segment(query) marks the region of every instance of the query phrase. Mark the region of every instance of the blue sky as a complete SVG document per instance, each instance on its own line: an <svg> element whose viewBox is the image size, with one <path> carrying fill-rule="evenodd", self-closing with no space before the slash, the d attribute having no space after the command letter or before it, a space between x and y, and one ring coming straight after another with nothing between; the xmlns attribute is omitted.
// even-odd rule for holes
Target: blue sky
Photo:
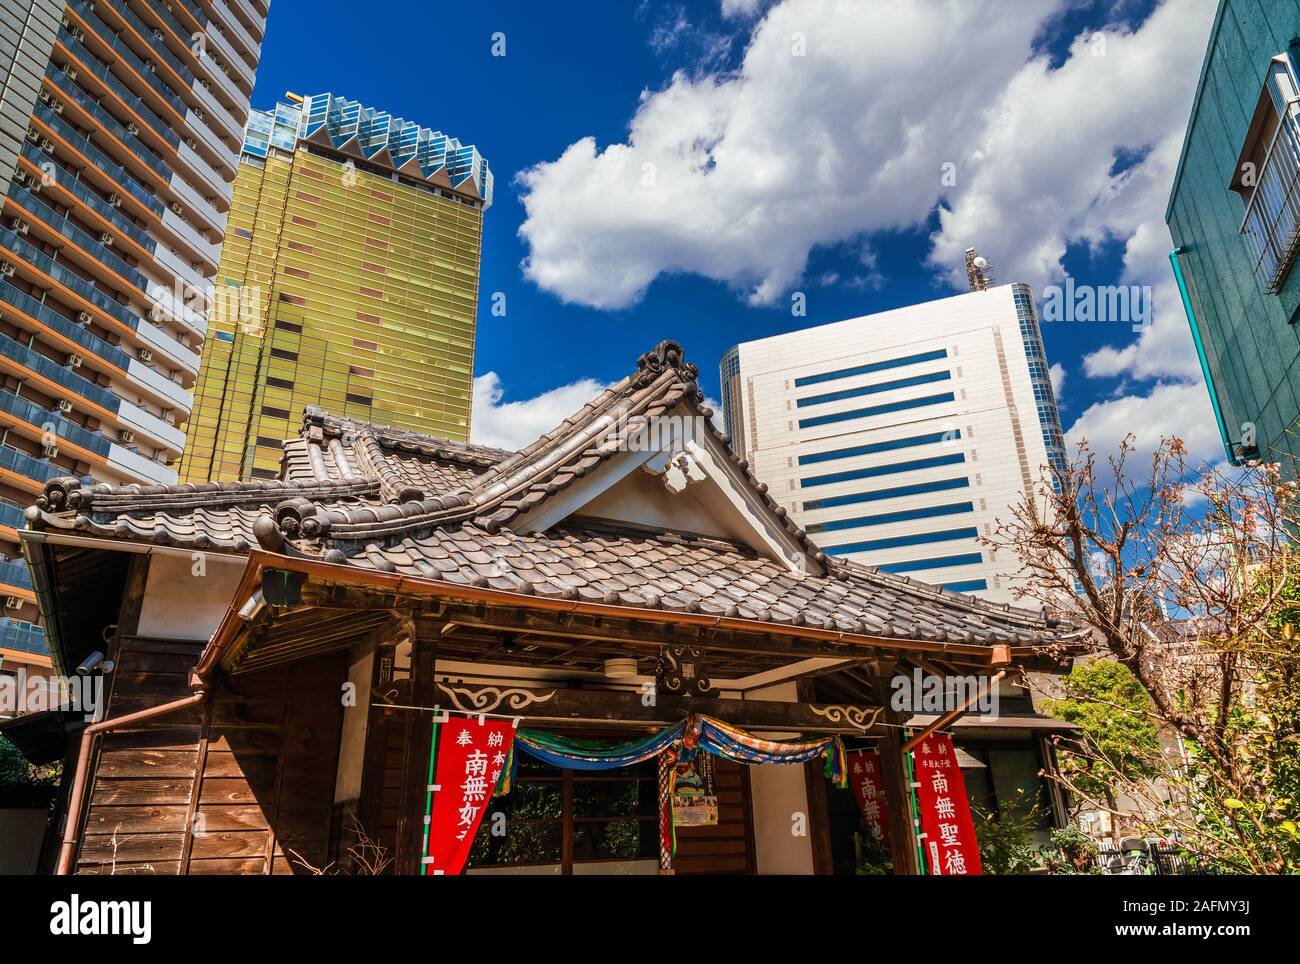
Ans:
<svg viewBox="0 0 1300 964"><path fill-rule="evenodd" d="M1150 285L1156 302L1152 327L1141 336L1119 322L1044 324L1047 351L1062 381L1060 400L1065 426L1105 447L1133 427L1150 446L1165 432L1185 436L1195 455L1216 458L1213 423L1169 275L1163 211L1213 12L1214 1L948 0L721 0L540 3L508 0L469 5L397 0L377 5L274 0L253 103L267 108L288 89L303 94L331 91L445 131L479 147L495 170L496 202L486 214L476 366L480 378L475 433L478 440L518 445L555 424L602 384L627 374L636 356L663 338L677 338L701 370L704 389L717 396L717 358L736 342L958 293L961 249L973 244L994 261L997 281L1026 281L1039 293L1070 275L1078 285ZM806 298L806 317L790 313L796 291ZM506 316L490 312L496 292L505 293Z"/></svg>

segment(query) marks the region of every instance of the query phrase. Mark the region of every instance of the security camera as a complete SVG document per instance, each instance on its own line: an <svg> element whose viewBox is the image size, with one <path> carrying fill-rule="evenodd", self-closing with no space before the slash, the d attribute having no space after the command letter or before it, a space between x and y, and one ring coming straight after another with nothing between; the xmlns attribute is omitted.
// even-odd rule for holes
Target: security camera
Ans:
<svg viewBox="0 0 1300 964"><path fill-rule="evenodd" d="M108 673L114 669L114 662L107 659L102 651L94 651L77 667L76 671L79 675L88 676L97 672Z"/></svg>

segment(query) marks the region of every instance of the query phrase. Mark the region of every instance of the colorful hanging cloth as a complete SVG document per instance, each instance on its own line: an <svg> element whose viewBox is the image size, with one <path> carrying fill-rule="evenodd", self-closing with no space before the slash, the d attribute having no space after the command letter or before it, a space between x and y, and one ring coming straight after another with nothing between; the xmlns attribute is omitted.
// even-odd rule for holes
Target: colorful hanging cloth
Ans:
<svg viewBox="0 0 1300 964"><path fill-rule="evenodd" d="M528 729L517 729L498 795L507 794L513 784L518 750L561 769L604 770L639 763L671 749L673 758L692 759L699 748L739 763L750 764L797 764L825 756L825 774L839 788L847 785L847 759L843 745L838 735L813 739L770 740L757 737L722 721L693 713L683 721L657 733L628 743L612 744L574 738Z"/></svg>
<svg viewBox="0 0 1300 964"><path fill-rule="evenodd" d="M714 754L740 763L753 764L797 764L825 756L825 774L838 788L847 786L847 756L839 736L822 737L813 739L770 740L757 737L722 721L707 716L697 715L692 717L698 729L700 747Z"/></svg>

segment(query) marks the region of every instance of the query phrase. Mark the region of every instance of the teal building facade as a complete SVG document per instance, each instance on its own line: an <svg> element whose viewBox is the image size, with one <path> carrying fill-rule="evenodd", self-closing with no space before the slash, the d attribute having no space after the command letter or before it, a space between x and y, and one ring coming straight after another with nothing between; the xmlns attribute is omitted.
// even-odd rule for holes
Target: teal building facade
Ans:
<svg viewBox="0 0 1300 964"><path fill-rule="evenodd" d="M1295 432L1300 414L1300 270L1295 264L1300 248L1300 4L1297 0L1221 0L1215 18L1166 214L1174 246L1170 258L1210 393L1227 457L1235 464L1255 457L1274 460L1300 454L1300 437Z"/></svg>

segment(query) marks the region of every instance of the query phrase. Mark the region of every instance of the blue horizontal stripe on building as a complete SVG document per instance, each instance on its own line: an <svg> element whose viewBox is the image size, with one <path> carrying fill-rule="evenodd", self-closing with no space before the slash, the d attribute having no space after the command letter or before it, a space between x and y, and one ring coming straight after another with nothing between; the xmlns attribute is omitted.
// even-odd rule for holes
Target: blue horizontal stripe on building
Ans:
<svg viewBox="0 0 1300 964"><path fill-rule="evenodd" d="M802 465L851 457L866 455L946 441L960 440L962 436L959 429L952 430L856 446L799 456L797 464Z"/></svg>
<svg viewBox="0 0 1300 964"><path fill-rule="evenodd" d="M941 394L906 400L799 420L799 427L804 428L867 417L887 413L955 401L955 395L949 392Z"/></svg>
<svg viewBox="0 0 1300 964"><path fill-rule="evenodd" d="M988 587L987 581L983 579L965 581L942 584L940 588L956 592L973 592L986 590Z"/></svg>
<svg viewBox="0 0 1300 964"><path fill-rule="evenodd" d="M818 395L796 399L796 408L831 402L925 384L951 379L951 372L946 371L932 372Z"/></svg>
<svg viewBox="0 0 1300 964"><path fill-rule="evenodd" d="M951 479L939 480L865 492L807 501L802 504L805 511L859 503L944 490L969 487L969 479L964 477Z"/></svg>
<svg viewBox="0 0 1300 964"><path fill-rule="evenodd" d="M896 512L835 520L806 526L805 531L810 534L901 522L969 512L973 512L972 501L917 509L901 510Z"/></svg>
<svg viewBox="0 0 1300 964"><path fill-rule="evenodd" d="M950 453L950 454L854 470L850 470L805 478L800 480L800 487L810 487L868 478L947 465L965 463L965 453Z"/></svg>
<svg viewBox="0 0 1300 964"><path fill-rule="evenodd" d="M832 555L841 555L858 552L864 552L949 541L978 538L978 530L975 526L964 528L885 538L825 547L825 551Z"/></svg>
<svg viewBox="0 0 1300 964"><path fill-rule="evenodd" d="M814 375L797 378L794 383L795 387L799 387L852 376L871 373L928 361L946 358L948 353L945 348L913 355Z"/></svg>
<svg viewBox="0 0 1300 964"><path fill-rule="evenodd" d="M877 566L883 571L893 573L901 573L977 564L983 561L981 553L973 553L885 564Z"/></svg>

